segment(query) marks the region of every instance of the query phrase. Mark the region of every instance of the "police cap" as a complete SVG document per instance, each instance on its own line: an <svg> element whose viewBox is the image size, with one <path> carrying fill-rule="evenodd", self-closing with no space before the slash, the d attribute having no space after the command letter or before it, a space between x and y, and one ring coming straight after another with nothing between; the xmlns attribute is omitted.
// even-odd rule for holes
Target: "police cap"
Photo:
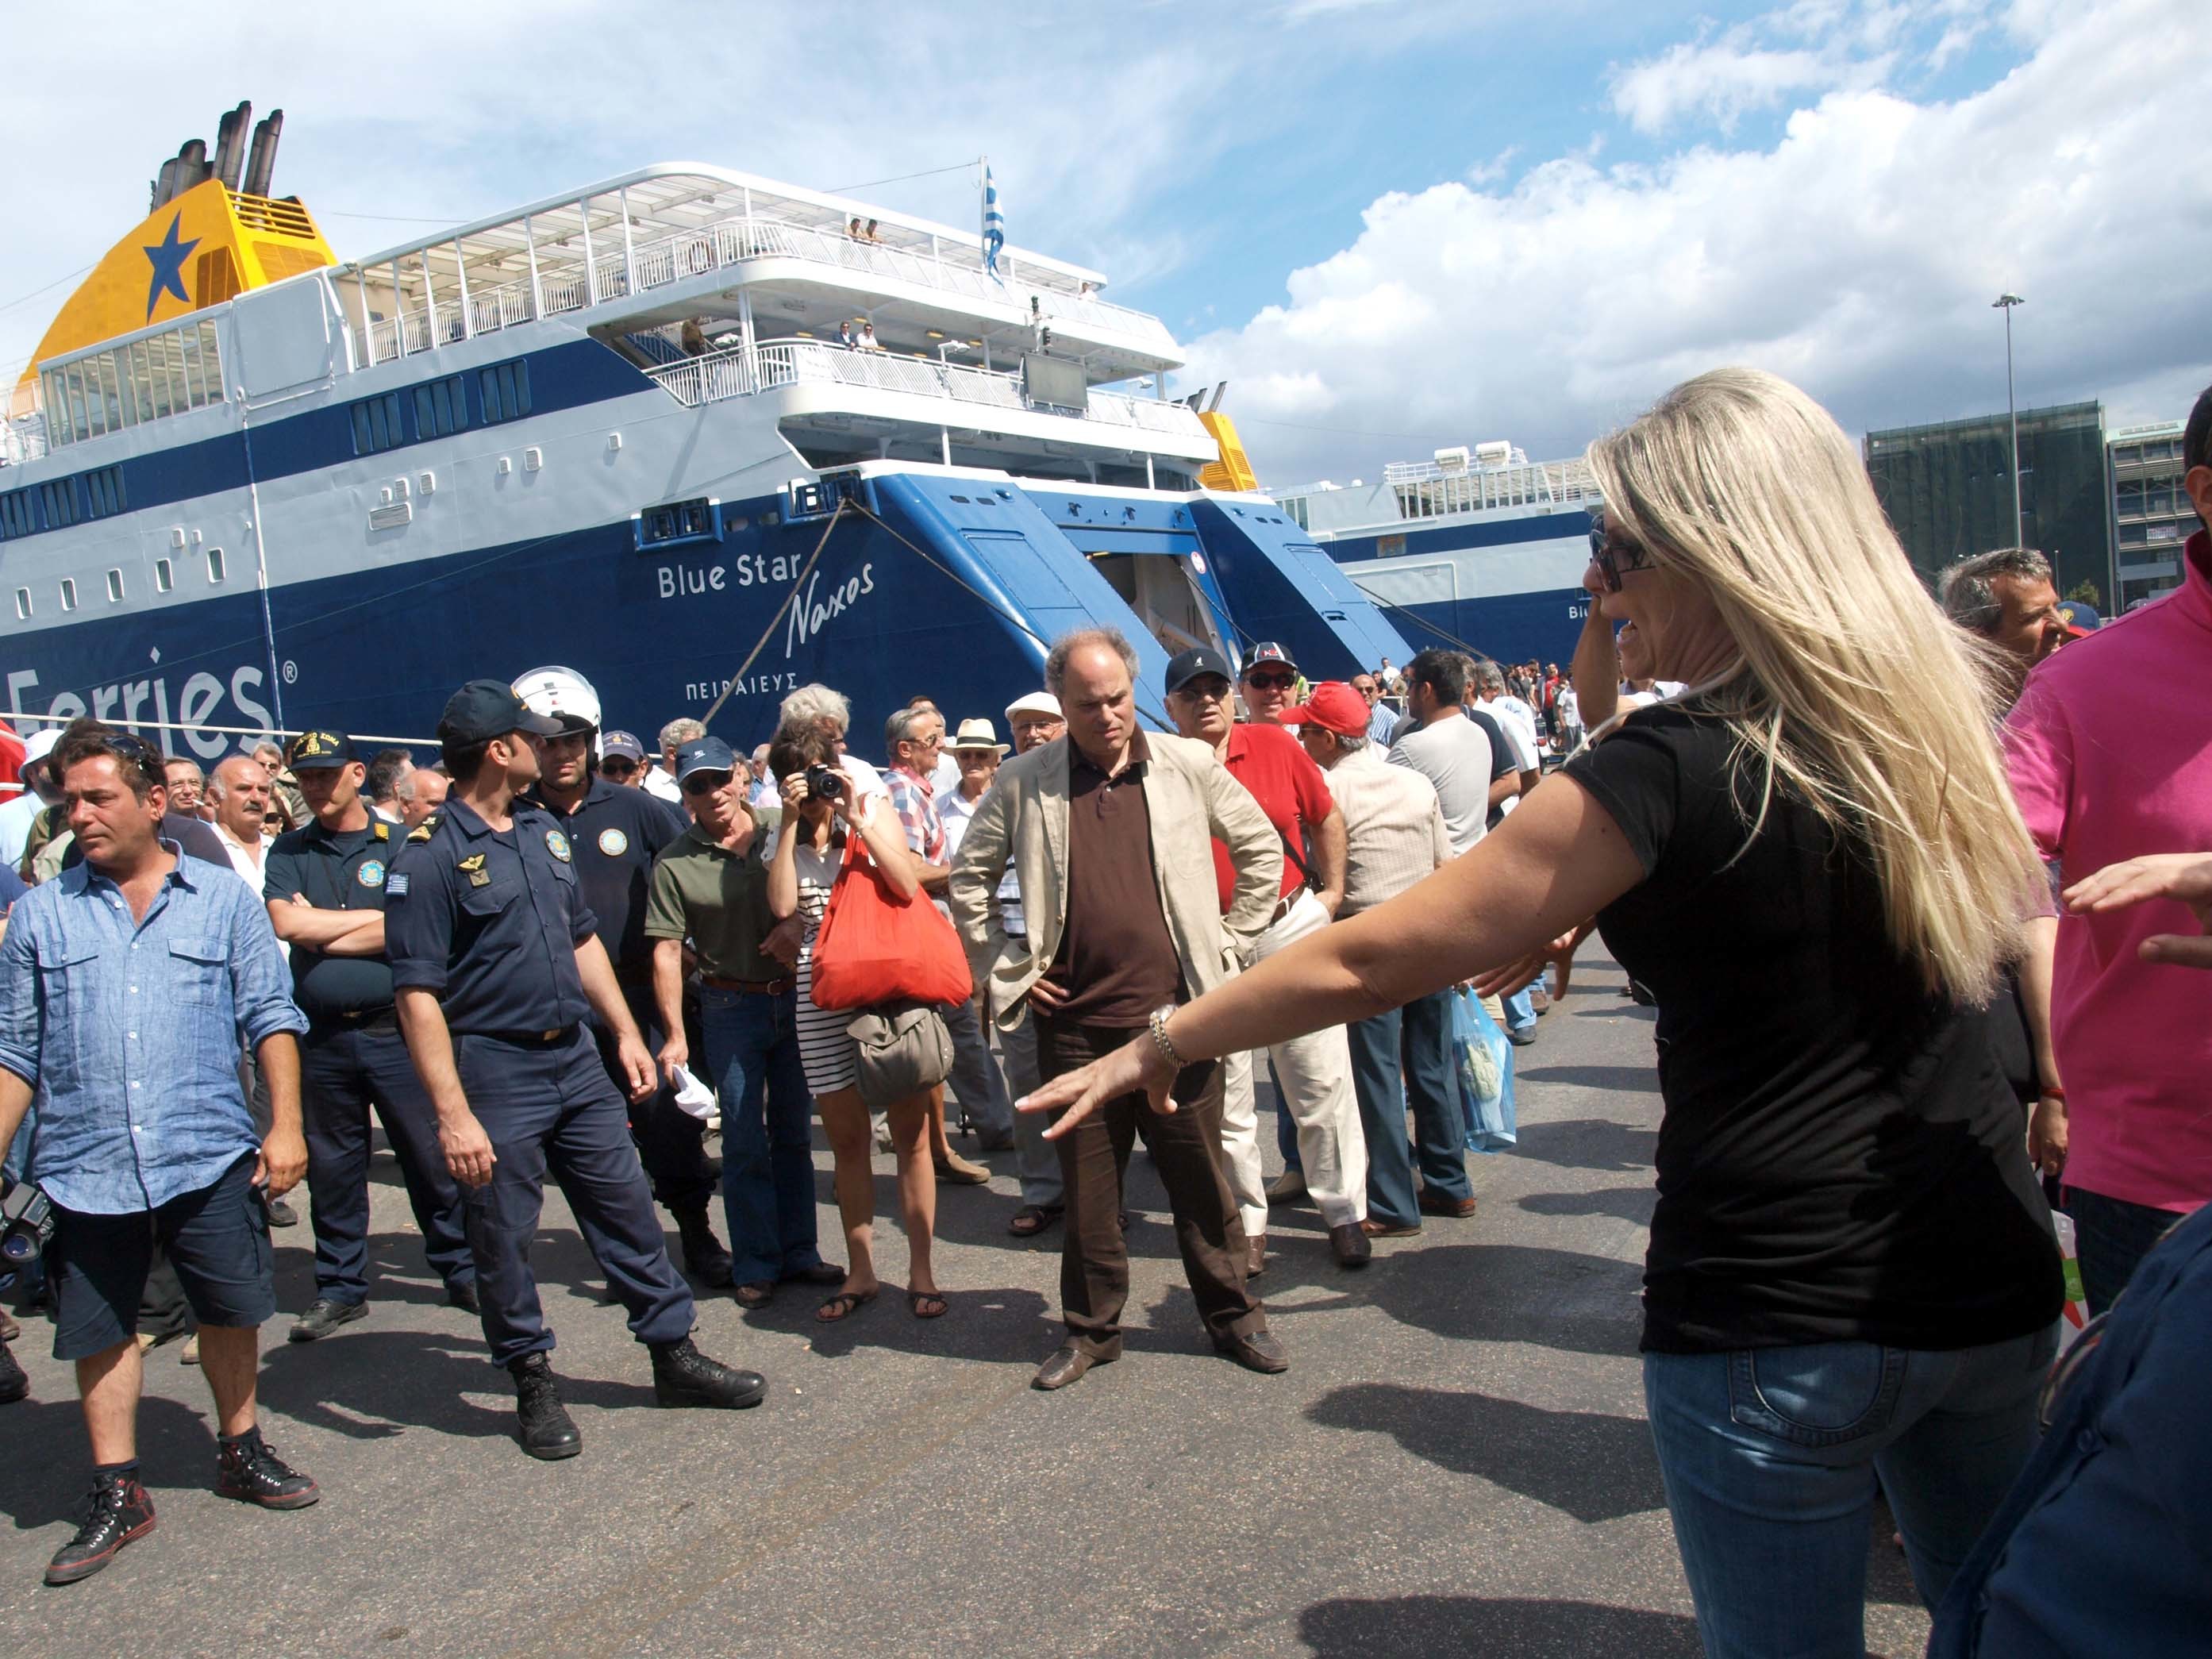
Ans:
<svg viewBox="0 0 2212 1659"><path fill-rule="evenodd" d="M441 741L465 744L481 743L517 732L544 737L559 735L565 728L559 720L532 713L509 684L495 679L477 679L465 684L447 701L436 732Z"/></svg>
<svg viewBox="0 0 2212 1659"><path fill-rule="evenodd" d="M286 765L294 772L314 769L334 769L364 760L348 734L326 729L313 729L298 733L285 748Z"/></svg>

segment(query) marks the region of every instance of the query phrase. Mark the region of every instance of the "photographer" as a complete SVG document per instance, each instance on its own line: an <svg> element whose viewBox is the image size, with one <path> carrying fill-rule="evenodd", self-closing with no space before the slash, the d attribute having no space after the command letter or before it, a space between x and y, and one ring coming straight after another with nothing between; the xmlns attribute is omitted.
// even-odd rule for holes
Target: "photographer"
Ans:
<svg viewBox="0 0 2212 1659"><path fill-rule="evenodd" d="M304 1170L296 1037L306 1024L289 997L289 975L259 898L229 872L187 856L159 831L168 799L160 754L136 736L90 726L72 729L54 754L81 863L19 903L0 948L0 1150L11 1142L35 1097L39 1127L28 1175L52 1202L54 1231L46 1257L57 1311L56 1358L74 1360L96 1471L88 1516L46 1569L48 1583L68 1583L101 1570L121 1547L153 1529L155 1513L138 1476L134 1431L142 1378L137 1310L155 1243L173 1266L201 1328L201 1358L220 1416L219 1493L270 1508L301 1508L319 1496L313 1480L287 1467L260 1437L255 1413L258 1328L275 1310L266 1204L296 1184ZM244 1031L270 1091L272 1127L258 1138L238 1076L237 1033Z"/></svg>

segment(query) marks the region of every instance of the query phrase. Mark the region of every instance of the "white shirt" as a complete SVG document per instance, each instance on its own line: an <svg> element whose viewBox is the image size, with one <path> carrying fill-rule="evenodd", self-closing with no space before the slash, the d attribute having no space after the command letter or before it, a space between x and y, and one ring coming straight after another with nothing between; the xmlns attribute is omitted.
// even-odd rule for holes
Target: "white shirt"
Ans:
<svg viewBox="0 0 2212 1659"><path fill-rule="evenodd" d="M1580 723L1578 699L1571 685L1563 685L1556 695L1554 706L1559 724L1570 728Z"/></svg>
<svg viewBox="0 0 2212 1659"><path fill-rule="evenodd" d="M642 787L647 793L660 799L680 805L682 799L682 792L674 777L657 763L651 765L644 774Z"/></svg>
<svg viewBox="0 0 2212 1659"><path fill-rule="evenodd" d="M1490 743L1485 732L1462 714L1441 714L1427 724L1397 738L1386 758L1393 763L1411 768L1428 779L1439 796L1454 856L1463 854L1479 842L1486 833L1492 765Z"/></svg>
<svg viewBox="0 0 2212 1659"><path fill-rule="evenodd" d="M46 804L33 789L27 788L0 808L0 860L12 868L21 864L33 823Z"/></svg>
<svg viewBox="0 0 2212 1659"><path fill-rule="evenodd" d="M1513 759L1517 770L1527 771L1540 768L1534 714L1524 702L1508 694L1486 701L1485 707L1498 725L1514 751Z"/></svg>
<svg viewBox="0 0 2212 1659"><path fill-rule="evenodd" d="M939 789L933 800L946 840L946 856L948 863L956 859L968 827L975 813L989 793L988 787L972 801L967 799L957 784L950 792Z"/></svg>
<svg viewBox="0 0 2212 1659"><path fill-rule="evenodd" d="M264 891L267 842L258 838L250 848L235 838L219 821L210 825L222 845L232 866L254 895L260 896ZM279 940L279 951L289 961L289 945Z"/></svg>
<svg viewBox="0 0 2212 1659"><path fill-rule="evenodd" d="M941 804L942 799L958 792L962 783L962 776L957 763L948 750L941 750L939 760L932 775L931 781L935 796Z"/></svg>

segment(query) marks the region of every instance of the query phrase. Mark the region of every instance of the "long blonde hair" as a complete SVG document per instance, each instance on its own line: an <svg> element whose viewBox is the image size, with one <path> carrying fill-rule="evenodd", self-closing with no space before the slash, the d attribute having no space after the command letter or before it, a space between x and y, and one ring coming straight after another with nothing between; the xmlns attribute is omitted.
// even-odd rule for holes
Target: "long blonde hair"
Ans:
<svg viewBox="0 0 2212 1659"><path fill-rule="evenodd" d="M1752 783L1757 828L1778 787L1808 805L1869 857L1884 898L1887 932L1902 957L1919 968L1929 990L1975 1004L1986 1001L2044 893L2042 869L2010 790L1992 732L1999 694L1983 664L1923 588L1880 507L1857 452L1826 411L1796 387L1766 373L1729 367L1680 384L1635 422L1594 443L1589 453L1611 520L1650 550L1654 562L1690 576L1708 592L1741 654L1741 665L1696 690L1733 727L1740 799Z"/></svg>

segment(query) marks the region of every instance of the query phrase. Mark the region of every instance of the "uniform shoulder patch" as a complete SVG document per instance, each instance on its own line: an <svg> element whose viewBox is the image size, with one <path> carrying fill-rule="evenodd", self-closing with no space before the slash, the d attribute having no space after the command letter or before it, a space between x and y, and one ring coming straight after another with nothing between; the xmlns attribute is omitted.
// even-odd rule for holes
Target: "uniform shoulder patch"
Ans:
<svg viewBox="0 0 2212 1659"><path fill-rule="evenodd" d="M412 830L405 838L410 844L426 842L430 840L441 821L441 816L434 811Z"/></svg>
<svg viewBox="0 0 2212 1659"><path fill-rule="evenodd" d="M374 826L374 838L380 842L390 840L391 825L381 820L378 820Z"/></svg>

